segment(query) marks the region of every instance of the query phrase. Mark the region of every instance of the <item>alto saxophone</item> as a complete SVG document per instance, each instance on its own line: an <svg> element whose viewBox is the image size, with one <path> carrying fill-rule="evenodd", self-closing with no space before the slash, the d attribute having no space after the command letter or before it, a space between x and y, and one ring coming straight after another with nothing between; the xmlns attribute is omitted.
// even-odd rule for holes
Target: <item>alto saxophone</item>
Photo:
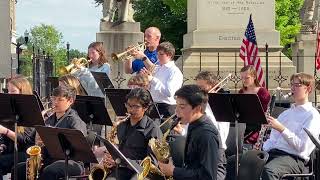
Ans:
<svg viewBox="0 0 320 180"><path fill-rule="evenodd" d="M26 160L26 179L29 180L35 180L39 178L40 170L42 165L41 148L40 146L34 145L36 146L32 146L27 149L26 152L30 157Z"/></svg>
<svg viewBox="0 0 320 180"><path fill-rule="evenodd" d="M101 161L100 161L98 165L92 167L92 171L91 169L88 179L89 177L89 180L104 180L111 172L111 170L107 168L107 167L105 164L105 158L103 157ZM110 131L107 135L106 138L113 144L120 144L118 143L117 134L117 128L121 123L126 121L130 118L131 114L128 114L124 119L114 122L114 123Z"/></svg>

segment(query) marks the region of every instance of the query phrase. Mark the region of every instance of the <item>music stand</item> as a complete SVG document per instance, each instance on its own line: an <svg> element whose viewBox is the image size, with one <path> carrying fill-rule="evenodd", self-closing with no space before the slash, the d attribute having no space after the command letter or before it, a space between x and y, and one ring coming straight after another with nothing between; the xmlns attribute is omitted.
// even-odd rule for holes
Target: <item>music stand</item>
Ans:
<svg viewBox="0 0 320 180"><path fill-rule="evenodd" d="M101 91L105 93L104 89L108 88L110 89L114 89L114 86L111 81L107 74L103 72L95 72L91 71L91 72L99 87L100 87Z"/></svg>
<svg viewBox="0 0 320 180"><path fill-rule="evenodd" d="M33 95L34 94L36 98L41 111L41 112L45 109L39 96L37 92L35 91L33 91Z"/></svg>
<svg viewBox="0 0 320 180"><path fill-rule="evenodd" d="M222 122L235 122L236 146L236 164L235 168L236 174L236 178L238 175L239 154L238 135L238 123L255 124L268 124L259 99L256 94L227 94L213 93L209 93L209 100L208 102L217 121Z"/></svg>
<svg viewBox="0 0 320 180"><path fill-rule="evenodd" d="M118 179L118 175L117 170L118 169L120 165L128 168L136 172L138 175L141 174L143 168L135 162L128 159L120 152L120 150L108 140L105 139L98 135L96 135L96 136L105 146L112 157L115 161L116 165L116 179Z"/></svg>
<svg viewBox="0 0 320 180"><path fill-rule="evenodd" d="M130 93L131 89L113 89L107 88L103 90L105 90L106 96L109 100L117 116L126 116L127 111L125 106L126 100L126 95ZM151 111L146 113L151 119L155 119L159 118L161 120L162 117L161 116L155 103L153 103L152 97L150 93L151 101L152 99L152 104L149 108L148 111Z"/></svg>
<svg viewBox="0 0 320 180"><path fill-rule="evenodd" d="M104 98L92 96L81 96L77 95L76 98L73 108L78 112L78 114L83 121L90 124L90 128L92 129L92 124L106 125L111 126L113 125L104 103Z"/></svg>
<svg viewBox="0 0 320 180"><path fill-rule="evenodd" d="M1 108L0 116L0 120L1 124L11 125L14 124L15 134L17 134L17 126L32 127L36 125L44 125L43 117L42 117L39 105L35 96L33 95L11 94L0 94L0 110ZM17 143L17 136L15 136L14 143L14 176L17 180L17 154L18 150Z"/></svg>
<svg viewBox="0 0 320 180"><path fill-rule="evenodd" d="M74 129L58 128L54 127L36 126L36 129L38 133L49 153L52 158L57 159L65 159L65 179L68 180L68 161L71 160L77 161L81 161L85 163L98 163L96 158L92 151L90 146L81 131Z"/></svg>
<svg viewBox="0 0 320 180"><path fill-rule="evenodd" d="M308 129L304 128L303 127L304 130L307 134L311 140L315 145L319 150L320 148L320 143L319 139L314 136Z"/></svg>

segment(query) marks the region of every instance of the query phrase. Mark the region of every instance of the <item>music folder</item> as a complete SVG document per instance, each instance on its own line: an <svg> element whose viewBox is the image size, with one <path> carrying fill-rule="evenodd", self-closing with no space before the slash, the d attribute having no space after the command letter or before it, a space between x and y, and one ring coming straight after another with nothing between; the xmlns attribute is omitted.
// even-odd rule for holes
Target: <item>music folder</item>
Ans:
<svg viewBox="0 0 320 180"><path fill-rule="evenodd" d="M91 72L99 87L104 94L106 92L103 90L107 88L114 89L114 86L111 81L107 74L103 72L95 72L91 71Z"/></svg>

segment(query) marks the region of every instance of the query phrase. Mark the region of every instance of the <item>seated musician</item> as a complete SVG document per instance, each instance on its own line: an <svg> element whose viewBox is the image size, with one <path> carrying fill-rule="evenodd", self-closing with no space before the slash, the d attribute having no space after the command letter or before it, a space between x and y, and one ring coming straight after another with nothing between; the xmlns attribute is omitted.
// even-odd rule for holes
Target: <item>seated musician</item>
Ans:
<svg viewBox="0 0 320 180"><path fill-rule="evenodd" d="M145 115L145 113L150 105L151 101L151 97L149 92L141 88L137 88L132 90L126 97L127 101L125 105L129 114L132 114L128 120L121 123L117 126L117 136L119 143L118 147L120 151L124 154L124 156L132 160L137 160L137 162L144 159L148 154L149 156L151 151L147 144L151 138L156 138L158 139L162 137L161 129L156 125L152 119ZM118 172L118 180L127 180L135 177L133 171L125 167L119 167ZM109 168L115 168L115 163L110 154L107 153L104 158L105 158L106 166ZM112 172L107 179L116 179L116 172L112 170ZM102 148L98 148L95 153L97 155Z"/></svg>
<svg viewBox="0 0 320 180"><path fill-rule="evenodd" d="M140 88L149 89L149 82L147 77L145 76L143 76L139 74L136 75L129 78L131 79L129 79L127 84L128 88L132 89L136 88Z"/></svg>
<svg viewBox="0 0 320 180"><path fill-rule="evenodd" d="M218 153L218 149L221 148L221 143L218 130L217 129L209 118L205 113L206 106L208 101L208 97L207 93L203 91L196 85L185 85L175 93L177 103L176 110L177 116L181 118L181 122L185 124L189 123L185 148L184 163L183 167L175 167L170 159L168 164L158 162L161 171L167 176L173 176L173 179L178 180L190 179L213 180L217 180Z"/></svg>
<svg viewBox="0 0 320 180"><path fill-rule="evenodd" d="M86 124L81 120L76 111L71 108L71 107L74 102L76 95L75 89L69 86L59 86L53 90L52 95L53 93L52 101L54 108L54 114L44 121L47 127L48 126L60 128L64 128L75 129L80 130L86 137L87 133ZM46 148L44 146L42 155L43 159L43 168L40 174L40 179L47 180L56 180L63 177L65 172L64 165L65 161L63 160L52 159L49 154ZM70 176L79 175L83 172L83 168L81 163L73 161L74 160L69 160L69 167L68 172ZM19 163L19 167L18 171L19 179L24 179L26 175L25 170L25 163ZM35 143L37 144L41 144L41 140Z"/></svg>
<svg viewBox="0 0 320 180"><path fill-rule="evenodd" d="M318 137L320 132L320 115L316 108L313 107L311 102L308 101L309 95L312 91L312 87L314 83L314 77L305 73L297 73L292 75L290 79L291 83L291 90L293 94L294 103L290 108L279 115L278 120L268 115L267 120L272 128L270 137L263 145L263 150L269 152L269 158L264 168L262 175L262 180L272 180L279 179L283 174L290 173L302 173L306 163L309 161L311 152L314 150L315 146L303 129L304 128L308 129L316 137Z"/></svg>
<svg viewBox="0 0 320 180"><path fill-rule="evenodd" d="M13 153L14 149L13 143L16 135L13 130L0 125L0 134L2 141L0 147L1 154L0 157L0 180L4 179L2 176L8 173L10 173L14 163L14 157ZM26 160L27 156L26 149L34 144L35 140L35 132L34 128L24 127L18 127L17 139L18 145L18 162L22 162ZM22 76L17 77L13 78L8 82L8 94L22 94L29 95L33 94L32 92L32 88L29 82L26 78Z"/></svg>
<svg viewBox="0 0 320 180"><path fill-rule="evenodd" d="M150 83L150 92L155 103L156 102L160 113L165 117L168 117L174 114L175 107L175 103L174 94L182 85L183 81L183 76L179 68L175 64L173 59L175 54L175 50L173 45L169 42L162 42L157 48L158 53L158 57L160 65L156 65L152 72L145 68L140 71L140 74L147 76Z"/></svg>
<svg viewBox="0 0 320 180"><path fill-rule="evenodd" d="M88 94L86 92L85 90L81 84L79 80L79 79L72 75L68 75L70 74L59 77L59 86L70 86L76 89L76 95L80 95L84 96Z"/></svg>

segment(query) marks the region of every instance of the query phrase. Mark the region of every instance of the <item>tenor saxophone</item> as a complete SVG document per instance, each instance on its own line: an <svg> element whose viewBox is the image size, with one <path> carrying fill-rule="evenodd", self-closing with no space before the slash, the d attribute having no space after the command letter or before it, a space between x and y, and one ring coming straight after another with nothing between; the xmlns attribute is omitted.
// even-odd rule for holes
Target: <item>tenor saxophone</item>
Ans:
<svg viewBox="0 0 320 180"><path fill-rule="evenodd" d="M41 147L36 145L34 146L32 146L27 149L26 152L30 157L27 159L26 164L26 179L29 180L35 180L39 178L39 175L42 164L41 149Z"/></svg>
<svg viewBox="0 0 320 180"><path fill-rule="evenodd" d="M104 180L111 172L111 170L107 168L107 167L105 164L105 158L103 157L101 161L100 161L98 165L92 167L92 171L91 169L88 179L89 177L89 180ZM121 123L126 121L130 118L131 114L128 114L125 118L114 123L110 131L107 135L107 140L108 140L113 144L118 144L117 133L117 128Z"/></svg>

